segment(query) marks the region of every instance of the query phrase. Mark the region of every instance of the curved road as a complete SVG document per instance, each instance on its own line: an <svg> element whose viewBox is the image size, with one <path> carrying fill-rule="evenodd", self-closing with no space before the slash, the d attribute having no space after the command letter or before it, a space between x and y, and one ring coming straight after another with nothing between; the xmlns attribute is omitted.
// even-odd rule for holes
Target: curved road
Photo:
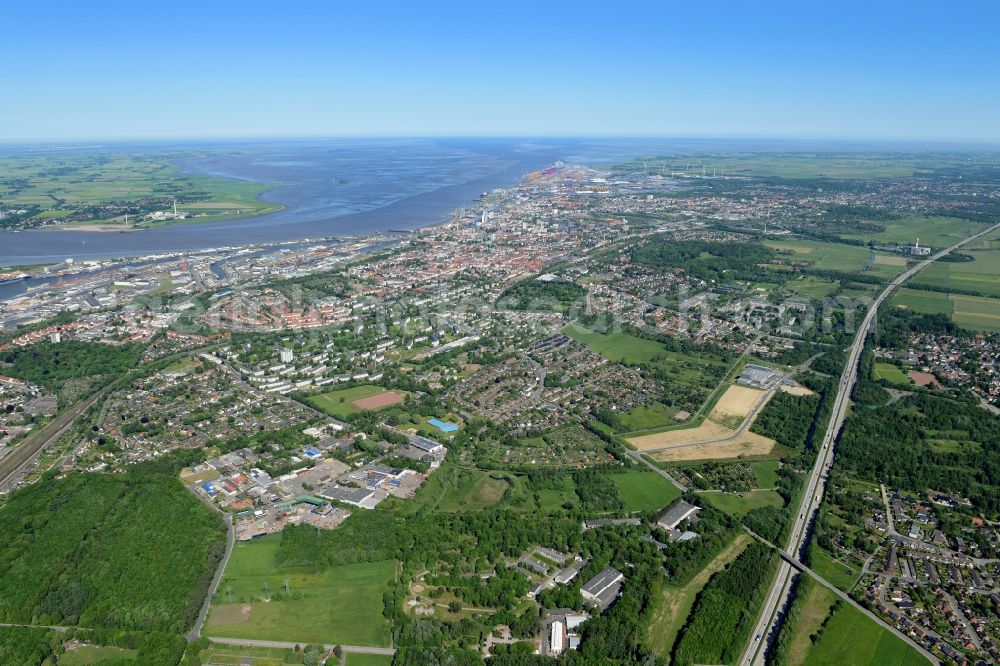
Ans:
<svg viewBox="0 0 1000 666"><path fill-rule="evenodd" d="M857 333L840 380L831 418L822 442L822 446L808 480L800 503L794 516L786 551L798 557L808 542L808 529L821 503L828 474L833 462L834 443L843 425L850 402L850 396L857 381L859 360L868 334L871 329L879 307L894 291L913 276L940 258L966 244L1000 228L997 224L963 240L915 265L899 275L878 295L869 308ZM739 664L764 665L767 637L776 631L780 619L778 611L789 603L793 571L791 565L782 559L778 574L772 584ZM917 648L930 662L940 663L935 657L922 648ZM895 634L909 643L915 645L906 635L893 628Z"/></svg>

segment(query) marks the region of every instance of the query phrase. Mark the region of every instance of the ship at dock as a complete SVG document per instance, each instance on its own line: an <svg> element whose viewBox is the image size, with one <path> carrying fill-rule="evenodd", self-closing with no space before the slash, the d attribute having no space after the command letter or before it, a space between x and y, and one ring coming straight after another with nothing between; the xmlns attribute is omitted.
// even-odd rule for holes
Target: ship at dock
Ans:
<svg viewBox="0 0 1000 666"><path fill-rule="evenodd" d="M29 278L28 274L19 272L9 272L5 273L0 273L0 285L12 282L23 280Z"/></svg>

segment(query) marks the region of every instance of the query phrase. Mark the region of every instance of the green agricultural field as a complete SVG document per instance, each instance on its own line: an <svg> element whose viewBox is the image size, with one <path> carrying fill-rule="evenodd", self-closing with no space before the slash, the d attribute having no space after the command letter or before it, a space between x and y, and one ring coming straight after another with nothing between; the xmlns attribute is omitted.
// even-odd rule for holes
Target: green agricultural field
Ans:
<svg viewBox="0 0 1000 666"><path fill-rule="evenodd" d="M949 314L956 324L970 330L990 332L1000 332L1000 299L911 289L901 289L891 302L894 306L908 309L918 312L932 314Z"/></svg>
<svg viewBox="0 0 1000 666"><path fill-rule="evenodd" d="M801 239L776 241L768 240L765 245L781 252L786 260L806 263L816 269L840 271L852 273L861 272L869 262L872 252L866 247ZM893 276L905 269L905 262L901 262L897 256L878 252L876 256L876 263L870 266L868 272L881 276ZM795 280L788 284L788 288L793 289L800 281L807 297L815 294L824 295L821 290L832 294L831 283L823 284L821 280L807 278L801 281Z"/></svg>
<svg viewBox="0 0 1000 666"><path fill-rule="evenodd" d="M58 662L59 666L89 666L109 662L135 661L137 654L135 650L106 646L96 646L88 645L69 650L59 657Z"/></svg>
<svg viewBox="0 0 1000 666"><path fill-rule="evenodd" d="M919 239L921 244L940 249L951 245L985 228L983 224L956 218L933 216L909 215L896 220L875 222L885 230L871 233L857 233L843 234L844 237L879 243L897 243L903 245L912 245Z"/></svg>
<svg viewBox="0 0 1000 666"><path fill-rule="evenodd" d="M954 307L952 318L959 326L972 330L991 332L1000 332L1000 299L987 298L953 294L949 297Z"/></svg>
<svg viewBox="0 0 1000 666"><path fill-rule="evenodd" d="M111 201L137 204L140 200L157 199L163 203L147 210L168 210L176 199L179 211L191 213L192 217L183 222L200 222L251 216L278 210L280 206L263 202L257 199L262 193L275 187L274 183L260 183L215 177L182 174L177 162L210 154L205 152L166 150L140 153L114 152L103 153L81 152L47 153L43 155L11 155L0 157L0 198L11 206L37 207L39 212L32 217L35 221L62 220L76 213L80 219L66 224L88 223L124 224L124 217L104 214L100 206ZM176 222L141 223L135 226L157 226ZM130 228L137 221L130 217Z"/></svg>
<svg viewBox="0 0 1000 666"><path fill-rule="evenodd" d="M922 313L933 314L941 313L950 315L952 311L952 304L947 294L943 293L903 288L896 293L891 302L893 306Z"/></svg>
<svg viewBox="0 0 1000 666"><path fill-rule="evenodd" d="M912 381L907 377L899 366L889 363L878 362L874 364L872 374L874 380L884 380L892 384L902 386L908 386L912 385Z"/></svg>
<svg viewBox="0 0 1000 666"><path fill-rule="evenodd" d="M681 494L679 490L662 476L654 471L630 471L610 476L625 502L626 511L652 511L664 508Z"/></svg>
<svg viewBox="0 0 1000 666"><path fill-rule="evenodd" d="M840 666L844 664L877 664L881 666L925 666L928 662L923 656L903 641L851 606L843 605L833 615L819 638L806 657L804 664L808 666Z"/></svg>
<svg viewBox="0 0 1000 666"><path fill-rule="evenodd" d="M769 506L780 507L784 505L784 499L774 490L766 489L737 493L711 492L703 492L699 495L720 510L736 517L741 517L747 514L752 509Z"/></svg>
<svg viewBox="0 0 1000 666"><path fill-rule="evenodd" d="M278 568L274 562L282 535L272 535L236 544L213 603L204 632L207 636L302 642L384 646L391 644L388 625L383 616L382 594L396 574L396 563L392 561L370 562L318 568Z"/></svg>
<svg viewBox="0 0 1000 666"><path fill-rule="evenodd" d="M1000 251L979 251L967 253L975 258L972 262L935 262L913 278L915 285L930 285L939 288L978 292L987 296L1000 297Z"/></svg>

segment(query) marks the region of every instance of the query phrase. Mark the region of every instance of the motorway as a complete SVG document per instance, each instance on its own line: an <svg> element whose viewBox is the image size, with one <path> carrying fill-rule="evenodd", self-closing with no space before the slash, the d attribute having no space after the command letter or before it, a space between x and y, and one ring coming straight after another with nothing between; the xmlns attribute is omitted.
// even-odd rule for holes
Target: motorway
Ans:
<svg viewBox="0 0 1000 666"><path fill-rule="evenodd" d="M840 380L831 418L822 441L822 446L807 482L800 504L795 512L786 551L800 557L808 542L809 526L815 518L822 500L828 475L834 459L834 445L845 420L852 392L857 380L859 360L879 307L899 287L913 276L940 258L966 244L1000 228L997 224L963 240L915 265L896 277L872 302L858 330ZM738 664L756 666L765 664L766 647L775 636L780 623L779 611L790 603L793 567L782 559L778 574L769 590L759 616ZM940 663L929 652L921 651L932 663ZM894 629L895 633L912 644L908 637Z"/></svg>

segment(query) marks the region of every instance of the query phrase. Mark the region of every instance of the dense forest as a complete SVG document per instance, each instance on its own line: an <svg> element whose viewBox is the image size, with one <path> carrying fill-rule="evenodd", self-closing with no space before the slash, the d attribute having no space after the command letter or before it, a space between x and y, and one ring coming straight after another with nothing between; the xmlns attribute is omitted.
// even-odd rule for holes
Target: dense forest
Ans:
<svg viewBox="0 0 1000 666"><path fill-rule="evenodd" d="M973 402L925 394L913 394L887 407L876 409L855 409L847 420L838 448L837 467L850 475L872 481L878 481L919 492L930 489L963 495L979 507L994 515L1000 512L1000 419Z"/></svg>
<svg viewBox="0 0 1000 666"><path fill-rule="evenodd" d="M173 477L132 472L118 475L76 474L30 486L12 495L0 511L0 571L0 621L60 625L78 625L102 629L181 634L192 625L224 548L224 527L219 517L207 509Z"/></svg>
<svg viewBox="0 0 1000 666"><path fill-rule="evenodd" d="M753 541L728 568L714 575L698 596L689 621L682 631L674 649L673 663L683 666L694 664L730 664L736 662L756 615L754 611L775 568L777 557L768 547Z"/></svg>
<svg viewBox="0 0 1000 666"><path fill-rule="evenodd" d="M138 364L141 346L130 344L116 346L93 342L66 340L58 343L44 342L22 348L10 349L3 355L2 360L8 366L2 368L3 374L51 388L58 387L59 383L66 380L92 376L114 376L126 374Z"/></svg>
<svg viewBox="0 0 1000 666"><path fill-rule="evenodd" d="M732 243L723 243L692 240L688 241L675 241L658 238L634 250L631 257L634 262L657 269L674 269L680 267L689 275L706 280L723 280L726 272L748 273L757 270L758 265L769 263L778 255L774 250L759 243L748 242Z"/></svg>
<svg viewBox="0 0 1000 666"><path fill-rule="evenodd" d="M821 400L816 395L796 396L778 390L755 420L751 428L754 432L773 439L780 444L796 451L802 451L805 447L811 427Z"/></svg>
<svg viewBox="0 0 1000 666"><path fill-rule="evenodd" d="M61 646L59 633L50 629L22 627L0 627L0 664L7 666L38 666L57 653Z"/></svg>
<svg viewBox="0 0 1000 666"><path fill-rule="evenodd" d="M499 303L515 310L555 310L564 312L575 306L582 309L585 290L575 283L560 281L543 282L537 279L530 279L514 284L501 294Z"/></svg>

